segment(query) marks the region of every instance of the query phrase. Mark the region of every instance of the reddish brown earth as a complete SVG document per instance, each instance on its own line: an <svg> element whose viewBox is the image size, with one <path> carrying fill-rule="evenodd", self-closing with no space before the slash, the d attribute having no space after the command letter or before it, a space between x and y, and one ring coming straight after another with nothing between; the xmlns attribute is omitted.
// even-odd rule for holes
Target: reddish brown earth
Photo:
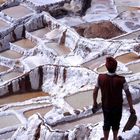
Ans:
<svg viewBox="0 0 140 140"><path fill-rule="evenodd" d="M100 38L109 39L120 35L124 33L126 33L120 29L109 21L102 21L104 22L89 24L91 25L83 26L84 25L75 28L78 33L82 36L86 37L87 38Z"/></svg>

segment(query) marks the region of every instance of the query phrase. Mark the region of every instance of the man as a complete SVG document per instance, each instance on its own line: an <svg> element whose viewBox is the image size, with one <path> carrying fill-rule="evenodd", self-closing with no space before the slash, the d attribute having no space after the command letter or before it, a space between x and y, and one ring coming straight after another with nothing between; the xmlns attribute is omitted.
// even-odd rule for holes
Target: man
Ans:
<svg viewBox="0 0 140 140"><path fill-rule="evenodd" d="M105 64L108 71L108 73L106 74L99 74L96 86L95 86L93 94L93 110L97 108L97 99L99 87L101 90L101 95L102 107L104 119L103 131L104 133L104 138L100 138L103 140L108 140L110 129L112 126L113 134L113 138L114 140L118 140L118 136L117 138L120 122L122 115L122 107L123 101L122 90L124 90L125 91L128 102L130 109L130 113L135 113L135 111L132 104L132 99L131 94L128 87L127 83L124 77L122 76L120 76L115 73L117 66L117 61L112 57L107 57L106 60L106 64Z"/></svg>

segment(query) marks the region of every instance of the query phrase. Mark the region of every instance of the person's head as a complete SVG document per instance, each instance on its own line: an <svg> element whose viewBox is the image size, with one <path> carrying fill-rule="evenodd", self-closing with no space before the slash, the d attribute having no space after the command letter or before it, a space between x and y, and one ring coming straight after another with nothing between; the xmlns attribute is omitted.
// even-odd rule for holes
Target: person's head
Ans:
<svg viewBox="0 0 140 140"><path fill-rule="evenodd" d="M108 72L113 73L116 71L117 65L117 61L112 57L106 57L106 64L105 65L108 71Z"/></svg>

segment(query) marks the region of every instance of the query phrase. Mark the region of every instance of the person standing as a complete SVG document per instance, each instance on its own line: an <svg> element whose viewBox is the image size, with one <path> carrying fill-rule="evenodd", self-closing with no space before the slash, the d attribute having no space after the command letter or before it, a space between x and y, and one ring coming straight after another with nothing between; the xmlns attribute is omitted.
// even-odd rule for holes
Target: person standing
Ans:
<svg viewBox="0 0 140 140"><path fill-rule="evenodd" d="M104 138L100 138L103 140L108 140L110 129L112 129L113 133L113 138L114 140L118 140L118 134L120 123L120 122L122 115L122 111L123 99L122 90L124 90L125 91L128 102L130 109L130 113L134 113L135 115L135 111L132 104L132 99L127 82L126 83L125 77L117 75L115 72L116 72L117 65L117 61L112 57L107 57L105 66L106 66L108 73L104 74L99 74L98 79L93 92L93 110L96 109L98 104L97 101L98 94L98 90L101 89L101 98L102 106L104 121L103 130L104 134Z"/></svg>

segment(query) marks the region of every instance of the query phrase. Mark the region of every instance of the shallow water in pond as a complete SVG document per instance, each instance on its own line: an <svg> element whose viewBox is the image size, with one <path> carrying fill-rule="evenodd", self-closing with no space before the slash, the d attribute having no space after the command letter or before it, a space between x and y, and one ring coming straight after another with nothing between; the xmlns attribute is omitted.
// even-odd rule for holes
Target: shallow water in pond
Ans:
<svg viewBox="0 0 140 140"><path fill-rule="evenodd" d="M139 73L140 71L140 63L136 63L128 65L129 70L130 70L134 73Z"/></svg>
<svg viewBox="0 0 140 140"><path fill-rule="evenodd" d="M3 13L7 15L16 19L18 19L28 15L34 12L32 11L26 7L21 5L19 5L17 6L12 7L2 10Z"/></svg>
<svg viewBox="0 0 140 140"><path fill-rule="evenodd" d="M38 92L31 92L23 93L19 94L21 93L17 94L11 95L5 97L1 97L0 100L0 105L5 104L16 102L20 102L30 99L42 96L48 96L48 94L40 91Z"/></svg>
<svg viewBox="0 0 140 140"><path fill-rule="evenodd" d="M4 83L4 81L8 81L14 79L23 75L23 73L17 72L15 71L11 71L13 72L6 73L6 74L1 76L1 79Z"/></svg>
<svg viewBox="0 0 140 140"><path fill-rule="evenodd" d="M32 108L36 107L37 108L39 106L46 106L48 104L46 103L30 103L32 104L21 105L23 106L17 105L18 106L9 107L8 110L21 110L27 108L29 108L34 107ZM47 96L47 95L46 94L46 96ZM27 100L28 100L28 99L27 98Z"/></svg>
<svg viewBox="0 0 140 140"><path fill-rule="evenodd" d="M139 84L140 86L140 80L136 80L136 81L129 82L130 85L138 85Z"/></svg>
<svg viewBox="0 0 140 140"><path fill-rule="evenodd" d="M45 27L46 28L42 28L32 32L30 32L31 34L42 39L44 38L45 40L45 34L49 32L51 30L49 28Z"/></svg>
<svg viewBox="0 0 140 140"><path fill-rule="evenodd" d="M135 61L140 59L139 55L138 57L135 53L126 53L128 54L121 55L117 57L116 58L117 61L121 61L120 62L125 64L130 62ZM97 67L97 71L101 73L102 72L106 72L107 70L104 64L103 66L102 66L98 68ZM135 69L135 65L134 68L132 69Z"/></svg>
<svg viewBox="0 0 140 140"><path fill-rule="evenodd" d="M101 121L103 121L103 117L102 113L97 113L93 115L92 116L81 119L80 119L70 122L59 124L56 126L52 128L55 129L60 129L66 131L64 130L73 129L76 125L83 124L95 124Z"/></svg>
<svg viewBox="0 0 140 140"><path fill-rule="evenodd" d="M60 45L60 46L56 43L46 43L46 45L45 43L46 47L53 49L58 55L65 55L69 53L70 53L70 49L65 47L64 45Z"/></svg>
<svg viewBox="0 0 140 140"><path fill-rule="evenodd" d="M0 65L0 72L3 72L9 70L11 68L4 66Z"/></svg>
<svg viewBox="0 0 140 140"><path fill-rule="evenodd" d="M35 47L35 42L34 44L31 40L27 39L23 39L18 41L17 41L12 44L14 44L26 49L30 49Z"/></svg>
<svg viewBox="0 0 140 140"><path fill-rule="evenodd" d="M6 28L11 26L6 22L4 20L0 19L0 30Z"/></svg>
<svg viewBox="0 0 140 140"><path fill-rule="evenodd" d="M78 93L65 98L65 101L73 107L73 108L78 109L82 109L84 107L88 106L93 105L93 90L88 90L90 91L86 91L80 92ZM100 91L99 93L97 101L98 99L98 104L101 100L100 101L101 96Z"/></svg>
<svg viewBox="0 0 140 140"><path fill-rule="evenodd" d="M12 50L8 50L1 52L0 55L1 56L12 59L17 59L22 57L23 56L19 53Z"/></svg>
<svg viewBox="0 0 140 140"><path fill-rule="evenodd" d="M98 67L102 64L105 63L106 57L108 56L104 56L100 57L96 59L90 61L83 64L81 65L84 67L86 67L93 70Z"/></svg>
<svg viewBox="0 0 140 140"><path fill-rule="evenodd" d="M138 39L140 34L140 30L136 31L135 31L129 34L126 34L126 35L115 38L114 39L114 40L127 39ZM140 9L140 8L139 7L139 9Z"/></svg>
<svg viewBox="0 0 140 140"><path fill-rule="evenodd" d="M123 63L127 63L133 61L139 60L140 58L140 57L137 57L139 56L134 53L126 53L128 54L121 55L117 57L116 56L116 60L122 62Z"/></svg>
<svg viewBox="0 0 140 140"><path fill-rule="evenodd" d="M20 124L20 122L15 115L8 115L6 116L0 116L0 122L3 122L1 123L0 124L0 129L5 127L12 126L19 124Z"/></svg>
<svg viewBox="0 0 140 140"><path fill-rule="evenodd" d="M41 116L43 116L52 109L52 106L47 106L49 107L44 107L36 109L29 110L25 112L24 113L25 117L28 118L34 114L37 113L41 114Z"/></svg>

